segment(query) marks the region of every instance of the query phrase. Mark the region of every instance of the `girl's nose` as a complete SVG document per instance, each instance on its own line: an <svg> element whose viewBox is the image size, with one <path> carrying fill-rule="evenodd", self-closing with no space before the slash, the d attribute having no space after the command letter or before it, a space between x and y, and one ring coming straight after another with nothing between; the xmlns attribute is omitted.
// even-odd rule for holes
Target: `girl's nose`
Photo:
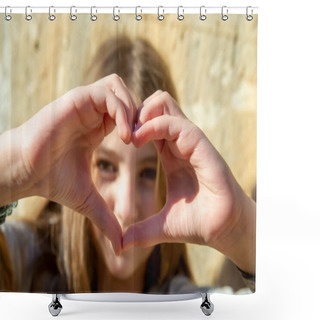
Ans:
<svg viewBox="0 0 320 320"><path fill-rule="evenodd" d="M119 182L115 191L115 201L114 212L123 230L130 226L130 225L136 221L137 217L136 203L135 182L135 178L133 174L127 174L119 179Z"/></svg>

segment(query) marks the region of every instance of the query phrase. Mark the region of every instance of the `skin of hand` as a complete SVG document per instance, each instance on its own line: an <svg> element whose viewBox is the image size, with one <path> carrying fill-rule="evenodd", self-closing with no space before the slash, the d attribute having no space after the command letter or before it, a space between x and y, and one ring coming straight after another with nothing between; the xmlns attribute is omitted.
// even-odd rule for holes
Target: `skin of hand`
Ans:
<svg viewBox="0 0 320 320"><path fill-rule="evenodd" d="M42 196L65 205L86 216L94 222L112 242L115 252L120 254L122 243L122 230L115 216L111 213L103 199L94 186L91 175L91 162L94 151L102 141L105 136L116 126L120 137L125 143L130 143L136 114L136 108L127 88L120 77L114 74L87 86L77 87L43 108L34 116L17 129L21 141L20 156L23 162L25 180L30 194Z"/></svg>
<svg viewBox="0 0 320 320"><path fill-rule="evenodd" d="M124 235L123 242L124 251L134 245L145 247L164 242L186 242L210 246L225 254L242 270L253 274L255 270L255 204L244 192L236 181L226 163L200 129L193 124L183 113L175 100L167 92L157 91L140 106L137 117L138 121L131 139L137 148L154 139L167 180L167 197L166 204L160 212L145 220L131 226Z"/></svg>
<svg viewBox="0 0 320 320"><path fill-rule="evenodd" d="M187 119L173 98L166 92L158 91L144 101L137 114L133 100L121 78L116 75L110 75L88 86L75 88L42 109L32 118L13 131L10 141L17 141L18 146L10 155L10 160L19 158L19 169L19 174L11 174L15 179L14 185L23 192L18 192L20 196L39 195L67 206L91 219L111 241L116 254L133 246L147 247L163 242L187 242L211 246L226 255L241 269L249 273L254 273L255 263L255 204L243 191L234 178L226 163L200 129ZM133 142L137 148L153 139L167 178L167 202L160 212L145 220L129 227L124 235L118 222L93 184L91 174L91 161L93 152L105 137L116 126L121 139L126 143Z"/></svg>

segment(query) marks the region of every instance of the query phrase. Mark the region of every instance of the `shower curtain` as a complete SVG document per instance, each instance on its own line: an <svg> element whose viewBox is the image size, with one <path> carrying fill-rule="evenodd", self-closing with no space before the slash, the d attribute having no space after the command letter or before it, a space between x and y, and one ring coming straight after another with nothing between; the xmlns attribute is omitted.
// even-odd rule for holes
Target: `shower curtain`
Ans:
<svg viewBox="0 0 320 320"><path fill-rule="evenodd" d="M247 236L251 236L252 243L240 258L222 243L221 232L211 237L221 217L209 215L211 209L220 206L219 199L223 190L210 190L209 174L216 178L214 162L218 156L218 166L223 166L221 179L230 181L232 191L240 189L249 204L255 203L256 187L257 43L257 15L250 21L242 14L229 15L211 14L199 19L199 14L180 15L174 14L149 14L123 15L114 9L114 14L99 14L91 9L91 14L76 14L74 7L69 16L51 11L50 15L33 13L29 22L24 14L13 14L10 21L0 20L0 61L0 133L4 134L13 128L26 128L25 123L32 123L21 137L21 146L27 145L33 156L43 143L47 145L46 152L32 172L36 175L40 166L53 166L60 149L55 150L54 137L59 136L59 146L70 144L64 156L72 155L74 163L83 156L69 129L74 118L59 122L63 111L83 103L98 108L95 98L102 86L105 91L104 102L107 109L100 124L105 126L103 134L90 157L90 175L95 189L104 201L114 223L112 231L97 222L99 214L81 214L63 198L52 194L56 181L52 176L45 178L42 190L18 199L19 204L1 225L0 290L16 292L74 293L93 292L122 292L164 294L203 292L250 293L255 291L255 212L247 217L249 222L240 229L239 242L233 244L235 248ZM85 188L82 171L75 164L67 170L59 169L59 179L73 178L71 185L80 195ZM128 138L121 139L120 120L127 121ZM138 145L138 131L144 129L150 139ZM247 270L235 262L247 255L251 263ZM120 108L123 118L111 117L115 105ZM109 241L114 228L119 225L118 240ZM45 105L48 111L44 117L34 120ZM228 218L232 220L238 212L233 208ZM40 140L47 134L52 134L48 140ZM181 148L186 148L189 154L182 154ZM198 165L205 167L198 175ZM79 171L71 176L72 167ZM17 142L12 137L11 147ZM162 219L156 218L160 211Z"/></svg>

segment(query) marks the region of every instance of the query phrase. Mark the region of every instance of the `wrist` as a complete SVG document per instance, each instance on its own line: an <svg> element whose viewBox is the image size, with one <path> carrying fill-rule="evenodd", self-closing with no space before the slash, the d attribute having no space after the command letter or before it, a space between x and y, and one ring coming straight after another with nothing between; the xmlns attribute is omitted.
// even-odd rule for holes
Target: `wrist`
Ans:
<svg viewBox="0 0 320 320"><path fill-rule="evenodd" d="M1 196L0 203L1 207L21 198L29 196L33 194L30 176L24 162L22 152L21 143L22 139L21 128L19 127L7 131L0 135L0 139L1 151L4 156L0 158L0 170L1 174L0 181L0 192Z"/></svg>
<svg viewBox="0 0 320 320"><path fill-rule="evenodd" d="M256 204L251 198L246 195L239 185L237 187L237 196L234 198L238 199L238 205L233 206L232 216L234 218L219 236L211 246L218 250L229 258L238 268L247 273L253 275L255 274L256 252Z"/></svg>
<svg viewBox="0 0 320 320"><path fill-rule="evenodd" d="M233 246L228 254L230 259L234 262L239 269L248 274L253 275L255 274L256 256L256 205L254 201L250 198L243 192L244 199L239 222L234 232Z"/></svg>

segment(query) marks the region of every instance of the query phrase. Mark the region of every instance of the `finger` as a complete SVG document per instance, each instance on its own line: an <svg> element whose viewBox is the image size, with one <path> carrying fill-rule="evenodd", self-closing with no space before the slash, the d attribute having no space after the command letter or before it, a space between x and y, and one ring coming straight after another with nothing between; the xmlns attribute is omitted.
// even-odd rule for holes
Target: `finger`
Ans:
<svg viewBox="0 0 320 320"><path fill-rule="evenodd" d="M164 115L153 119L147 122L141 127L136 131L132 134L132 140L136 147L139 147L147 143L152 140L160 140L164 139L170 141L178 138L182 128L181 122L178 118L166 115Z"/></svg>
<svg viewBox="0 0 320 320"><path fill-rule="evenodd" d="M128 108L119 97L116 96L114 92L110 89L106 87L92 86L90 94L90 100L100 112L107 112L111 119L115 120L119 136L125 143L129 143L131 139L131 127L129 123L128 114ZM107 127L105 131L109 131Z"/></svg>
<svg viewBox="0 0 320 320"><path fill-rule="evenodd" d="M136 119L137 107L131 94L130 93L129 89L128 89L123 80L121 77L119 77L122 84L125 89L128 96L130 100L130 110L132 111L129 115L128 117L129 121L128 121L131 126L131 132L134 130L135 124Z"/></svg>
<svg viewBox="0 0 320 320"><path fill-rule="evenodd" d="M109 91L109 93L106 97L106 103L105 101L107 111L110 117L115 120L115 124L116 123L119 136L125 143L129 143L131 139L131 134L132 130L128 117L128 113L125 111L127 110L125 106L121 100L111 91Z"/></svg>
<svg viewBox="0 0 320 320"><path fill-rule="evenodd" d="M163 93L163 91L159 89L160 90L155 91L155 92L144 100L143 104L145 104L149 103L150 99L151 100L158 95L162 93Z"/></svg>
<svg viewBox="0 0 320 320"><path fill-rule="evenodd" d="M139 115L137 124L136 129L137 130L146 122L156 117L167 114L175 116L184 116L184 115L177 103L171 96L168 92L164 92L160 90L158 90L151 96L144 101L142 105L139 109Z"/></svg>
<svg viewBox="0 0 320 320"><path fill-rule="evenodd" d="M141 222L135 224L129 227L123 236L123 250L126 250L134 246L144 247L148 247L153 246L157 244L170 241L166 235L165 214L159 213Z"/></svg>
<svg viewBox="0 0 320 320"><path fill-rule="evenodd" d="M126 111L127 117L131 132L132 132L136 115L136 106L134 100L131 95L129 90L125 84L122 78L116 74L112 74L98 81L94 84L101 86L100 85L106 86L123 102Z"/></svg>
<svg viewBox="0 0 320 320"><path fill-rule="evenodd" d="M108 88L98 87L93 87L92 92L91 101L97 102L101 96L104 97L104 107L99 110L102 111L107 112L111 119L115 120L119 136L125 143L129 143L131 139L131 132L132 132L128 117L128 109L121 99L116 96L113 91ZM107 127L105 131L109 131ZM98 105L101 106L101 104Z"/></svg>
<svg viewBox="0 0 320 320"><path fill-rule="evenodd" d="M111 213L101 195L100 195L93 186L92 191L86 199L85 203L78 208L76 208L76 211L86 216L107 236L111 242L114 250L117 255L119 255L122 249L122 230L115 216Z"/></svg>
<svg viewBox="0 0 320 320"><path fill-rule="evenodd" d="M131 135L131 129L129 125L126 111L127 109L122 100L117 97L111 89L105 86L100 86L96 84L82 87L71 90L68 96L71 100L71 103L63 103L64 96L62 100L61 106L68 105L74 106L71 108L62 109L62 118L66 119L70 119L70 115L70 114L74 116L74 107L77 111L76 116L80 118L81 123L85 128L87 130L91 130L99 127L104 119L103 114L107 113L109 117L116 122L121 139L127 143L130 141ZM111 130L105 127L105 132L109 132ZM108 121L104 124L110 124L113 122ZM69 127L71 124L70 120L67 122Z"/></svg>
<svg viewBox="0 0 320 320"><path fill-rule="evenodd" d="M140 147L152 140L161 158L162 164L168 168L172 167L172 162L170 166L171 158L162 158L162 153L164 146L170 149L170 153L176 158L185 160L196 165L203 156L199 150L203 149L206 153L209 148L205 148L205 144L211 145L200 130L191 122L187 119L183 119L173 116L165 115L153 119L147 122L137 131L132 134L132 142L136 147Z"/></svg>

